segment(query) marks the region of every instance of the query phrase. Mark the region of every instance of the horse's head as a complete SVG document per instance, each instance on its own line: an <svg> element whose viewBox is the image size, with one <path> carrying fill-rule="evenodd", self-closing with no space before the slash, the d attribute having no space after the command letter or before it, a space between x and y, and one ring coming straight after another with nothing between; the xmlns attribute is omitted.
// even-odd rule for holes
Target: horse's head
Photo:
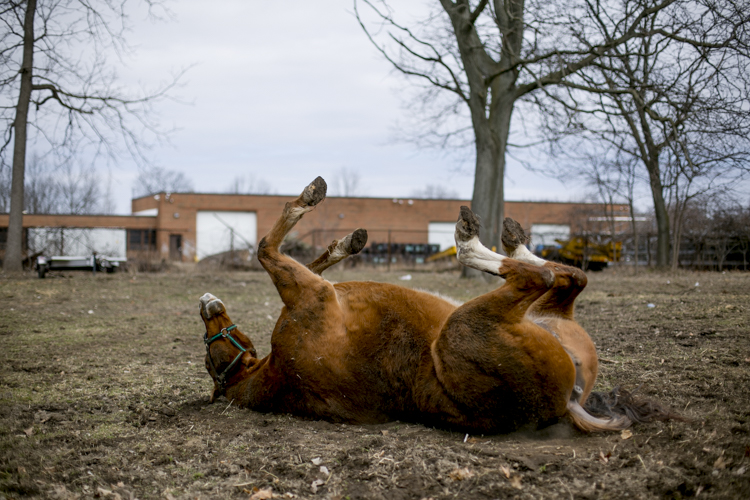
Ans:
<svg viewBox="0 0 750 500"><path fill-rule="evenodd" d="M257 362L257 354L252 342L232 322L226 312L226 308L221 300L209 293L205 293L200 299L200 314L206 329L203 338L206 349L205 365L214 382L214 388L211 395L211 403L224 392L230 379L245 368L249 367Z"/></svg>

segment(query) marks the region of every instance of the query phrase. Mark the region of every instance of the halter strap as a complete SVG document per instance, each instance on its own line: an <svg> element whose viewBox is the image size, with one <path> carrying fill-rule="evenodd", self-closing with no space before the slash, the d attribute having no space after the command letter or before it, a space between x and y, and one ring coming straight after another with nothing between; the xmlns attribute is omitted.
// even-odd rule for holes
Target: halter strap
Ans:
<svg viewBox="0 0 750 500"><path fill-rule="evenodd" d="M223 329L218 333L210 338L208 338L208 332L204 332L204 342L206 346L207 356L212 369L216 375L217 380L221 389L225 388L227 374L247 350L231 335L231 331L237 328L234 324ZM219 373L217 371L210 354L210 344L221 338L227 338L240 351L226 369Z"/></svg>

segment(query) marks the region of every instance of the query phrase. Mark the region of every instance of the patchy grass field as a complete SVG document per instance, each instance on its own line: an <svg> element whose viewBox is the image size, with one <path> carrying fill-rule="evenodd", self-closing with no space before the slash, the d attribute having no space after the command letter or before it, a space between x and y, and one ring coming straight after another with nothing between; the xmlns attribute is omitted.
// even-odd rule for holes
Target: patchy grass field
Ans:
<svg viewBox="0 0 750 500"><path fill-rule="evenodd" d="M597 391L621 384L671 405L690 421L635 426L630 434L581 435L564 422L534 434L499 436L469 436L398 422L376 426L341 425L236 409L223 399L209 406L210 379L203 366L202 324L198 316L198 297L209 290L226 302L231 317L252 337L261 356L270 350L270 334L281 304L265 273L200 274L196 271L156 275L50 275L48 279L0 279L0 497L143 499L148 498L432 498L750 498L750 273L707 274L597 273L578 301L578 318L596 342L602 361ZM399 273L341 271L328 274L330 280L376 279L434 291L465 301L492 288L488 284L459 280L456 274L412 274L412 281L399 281Z"/></svg>

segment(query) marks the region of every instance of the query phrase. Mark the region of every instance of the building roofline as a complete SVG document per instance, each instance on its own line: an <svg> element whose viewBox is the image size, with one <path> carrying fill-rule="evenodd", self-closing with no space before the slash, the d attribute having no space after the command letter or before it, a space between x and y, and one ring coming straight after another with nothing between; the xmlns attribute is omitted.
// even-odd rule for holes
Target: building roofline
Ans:
<svg viewBox="0 0 750 500"><path fill-rule="evenodd" d="M402 197L347 196L327 195L326 198L345 199L378 200L448 201L466 203L470 204L471 200L462 198L436 198ZM169 192L169 196L178 195L217 196L269 197L274 197L293 198L300 194L259 194L243 193L209 192ZM598 202L574 201L532 200L522 199L520 200L505 200L505 203L534 203L557 204L592 205L603 205L606 203ZM160 191L160 192L142 196L136 198L132 198L131 202L138 200L152 198L157 195L167 194L167 191ZM614 206L624 206L628 203L615 203Z"/></svg>

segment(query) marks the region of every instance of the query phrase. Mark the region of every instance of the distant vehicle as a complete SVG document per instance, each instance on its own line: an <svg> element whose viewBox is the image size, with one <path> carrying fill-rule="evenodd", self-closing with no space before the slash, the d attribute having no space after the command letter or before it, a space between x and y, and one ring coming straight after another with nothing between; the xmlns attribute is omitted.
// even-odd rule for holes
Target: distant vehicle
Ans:
<svg viewBox="0 0 750 500"><path fill-rule="evenodd" d="M111 273L115 272L121 265L126 263L127 259L92 254L91 256L38 256L36 260L36 267L39 279L43 279L48 271L63 270L77 270L90 271L94 273L104 271Z"/></svg>
<svg viewBox="0 0 750 500"><path fill-rule="evenodd" d="M558 243L559 247L547 247L540 249L541 257L548 260L555 261L578 267L584 270L599 271L607 267L610 262L616 262L620 260L622 246L622 242L599 243L590 241L586 238L580 237L574 237L568 240L554 240Z"/></svg>

